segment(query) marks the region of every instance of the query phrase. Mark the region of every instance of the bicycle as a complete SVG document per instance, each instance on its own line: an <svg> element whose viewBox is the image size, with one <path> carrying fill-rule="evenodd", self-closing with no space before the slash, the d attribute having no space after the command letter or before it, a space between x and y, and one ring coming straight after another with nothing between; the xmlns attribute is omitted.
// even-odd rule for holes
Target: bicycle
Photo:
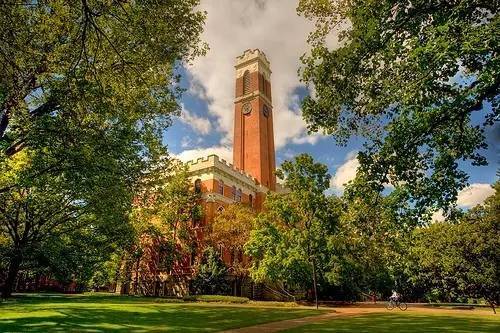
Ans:
<svg viewBox="0 0 500 333"><path fill-rule="evenodd" d="M386 306L387 310L392 310L396 307L398 307L401 311L405 311L407 308L407 304L398 300L389 299L389 300Z"/></svg>

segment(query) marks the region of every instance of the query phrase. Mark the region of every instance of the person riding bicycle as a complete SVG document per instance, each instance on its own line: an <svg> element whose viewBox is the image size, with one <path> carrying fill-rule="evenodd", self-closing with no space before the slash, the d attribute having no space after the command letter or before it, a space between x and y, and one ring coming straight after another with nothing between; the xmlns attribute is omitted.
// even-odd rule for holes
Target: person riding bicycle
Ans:
<svg viewBox="0 0 500 333"><path fill-rule="evenodd" d="M386 307L388 310L392 310L397 307L398 308L403 311L407 310L407 305L406 303L402 301L402 299L401 295L397 292L393 290Z"/></svg>
<svg viewBox="0 0 500 333"><path fill-rule="evenodd" d="M392 294L389 299L391 300L389 301L392 301L396 303L398 302L400 297L398 293L394 290L393 289Z"/></svg>

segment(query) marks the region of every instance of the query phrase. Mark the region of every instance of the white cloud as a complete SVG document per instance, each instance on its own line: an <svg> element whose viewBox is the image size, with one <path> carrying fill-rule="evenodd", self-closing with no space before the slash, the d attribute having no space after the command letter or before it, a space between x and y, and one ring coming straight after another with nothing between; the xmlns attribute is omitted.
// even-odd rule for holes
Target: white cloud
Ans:
<svg viewBox="0 0 500 333"><path fill-rule="evenodd" d="M194 81L191 85L190 93L204 99L208 102L209 113L217 118L216 129L222 133L223 137L221 141L223 145L231 143L233 134L234 65L236 57L242 54L244 50L258 48L265 52L271 63L274 115L275 147L279 149L289 142L315 144L320 136L309 137L306 132L306 127L299 110L298 98L294 90L301 85L296 72L300 64L299 57L308 50L306 42L307 36L313 27L312 23L296 14L296 1L289 0L255 1L213 0L202 0L200 7L208 13L203 39L211 46L206 56L196 59L188 69Z"/></svg>
<svg viewBox="0 0 500 333"><path fill-rule="evenodd" d="M209 155L214 154L227 161L232 163L232 149L227 147L221 146L213 146L215 147L202 148L186 150L173 156L184 162L192 160L203 157L207 157Z"/></svg>
<svg viewBox="0 0 500 333"><path fill-rule="evenodd" d="M192 127L198 134L202 135L206 135L210 133L212 129L212 127L209 119L207 118L200 117L194 114L188 110L182 104L182 109L180 119L182 122Z"/></svg>
<svg viewBox="0 0 500 333"><path fill-rule="evenodd" d="M474 183L459 192L457 198L457 205L460 206L470 208L477 205L482 203L488 197L494 194L494 190L490 184L478 183Z"/></svg>
<svg viewBox="0 0 500 333"><path fill-rule="evenodd" d="M442 209L440 209L433 213L433 215L431 217L432 222L441 222L445 221L445 217Z"/></svg>
<svg viewBox="0 0 500 333"><path fill-rule="evenodd" d="M343 164L338 167L336 173L332 178L330 182L331 187L335 189L340 192L343 192L346 183L355 178L357 170L360 164L357 158L357 152L350 152L347 156Z"/></svg>
<svg viewBox="0 0 500 333"><path fill-rule="evenodd" d="M480 183L473 183L473 184L460 191L458 194L456 204L464 208L470 208L475 206L484 202L485 199L494 194L494 190L490 184ZM432 221L440 222L445 220L442 208L433 213L432 217Z"/></svg>

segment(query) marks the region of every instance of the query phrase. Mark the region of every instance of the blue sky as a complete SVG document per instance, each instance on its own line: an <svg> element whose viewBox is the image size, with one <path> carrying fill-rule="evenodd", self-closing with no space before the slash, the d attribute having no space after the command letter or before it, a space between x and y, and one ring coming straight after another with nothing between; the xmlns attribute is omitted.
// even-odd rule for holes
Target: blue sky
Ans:
<svg viewBox="0 0 500 333"><path fill-rule="evenodd" d="M183 116L175 120L173 126L164 132L164 142L168 145L170 152L184 160L214 153L231 161L234 84L234 61L244 50L258 48L265 52L271 63L273 98L275 122L275 136L277 164L298 154L305 152L311 154L317 160L327 165L332 175L332 187L337 191L342 191L342 184L354 177L356 166L355 152L361 148L362 141L353 137L345 146L338 146L332 138L307 134L306 127L300 116L300 100L306 95L306 90L297 77L297 70L300 65L299 58L307 49L306 38L312 27L310 23L295 14L296 0L280 0L266 1L202 0L201 8L208 13L203 39L209 44L210 50L206 56L198 59L181 69L181 86L187 89L181 100L183 107ZM466 207L482 201L491 191L488 185L494 182L499 160L500 127L497 122L495 127L489 128L486 133L489 149L484 153L490 164L485 167L475 167L466 162L460 164L470 175L471 187L461 193L458 200L459 205ZM473 122L481 122L484 118L485 110L473 115ZM328 42L330 47L335 47L336 41L334 35Z"/></svg>

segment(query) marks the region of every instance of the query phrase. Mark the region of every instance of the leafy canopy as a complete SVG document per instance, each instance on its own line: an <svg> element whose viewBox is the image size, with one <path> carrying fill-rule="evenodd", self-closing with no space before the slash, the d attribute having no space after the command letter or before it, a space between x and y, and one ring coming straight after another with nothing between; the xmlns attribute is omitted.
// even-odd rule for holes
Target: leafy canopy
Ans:
<svg viewBox="0 0 500 333"><path fill-rule="evenodd" d="M487 199L483 205L478 205L465 214L457 223L442 222L433 224L427 228L416 230L414 237L414 243L410 252L410 266L412 281L418 286L424 285L427 289L437 288L443 296L448 296L452 300L467 298L485 299L493 308L500 303L500 274L498 265L500 256L500 181L494 185L496 193Z"/></svg>
<svg viewBox="0 0 500 333"><path fill-rule="evenodd" d="M294 161L285 161L277 172L278 177L284 179L284 185L290 192L282 194L267 194L264 211L256 218L256 230L252 231L249 241L246 246L246 251L252 258L251 277L258 281L268 280L275 281L285 281L293 285L309 288L311 284L311 275L314 281L321 273L327 257L326 236L334 231L336 220L336 216L329 201L324 192L328 187L330 178L325 165L315 162L308 154L303 154L296 157Z"/></svg>
<svg viewBox="0 0 500 333"><path fill-rule="evenodd" d="M231 254L232 262L229 264L231 273L239 277L243 277L248 275L249 262L248 258L243 258L242 254L245 245L249 240L251 231L254 230L254 225L255 213L253 209L246 205L240 204L232 204L225 207L223 211L216 214L210 226L207 234L209 243L215 248L220 247L224 253L225 250Z"/></svg>
<svg viewBox="0 0 500 333"><path fill-rule="evenodd" d="M399 0L300 0L298 12L315 22L316 29L309 37L310 53L303 56L302 80L315 92L303 101L303 115L311 131L323 131L334 136L341 144L354 135L365 137L366 141L365 149L359 155L361 168L376 185L379 190L383 190L383 184L390 183L402 189L405 199L412 201L415 208L423 210L429 207L447 208L456 198L457 192L466 185L469 175L459 167L457 161L466 160L476 166L488 163L480 151L486 147L484 129L493 124L499 113L500 53L500 22L498 1L470 0ZM332 49L329 45L333 34L338 36L337 46ZM471 121L472 113L479 113L480 123Z"/></svg>
<svg viewBox="0 0 500 333"><path fill-rule="evenodd" d="M100 225L111 234L116 225L126 223L134 195L143 189L142 174L167 154L160 134L179 110L176 100L178 93L176 68L182 63L204 53L206 48L200 41L205 13L196 10L197 0L145 1L43 0L39 1L20 1L0 6L0 177L0 233L9 237L10 259L7 289L11 287L22 258L31 252L30 248L51 237L66 234L91 225Z"/></svg>

